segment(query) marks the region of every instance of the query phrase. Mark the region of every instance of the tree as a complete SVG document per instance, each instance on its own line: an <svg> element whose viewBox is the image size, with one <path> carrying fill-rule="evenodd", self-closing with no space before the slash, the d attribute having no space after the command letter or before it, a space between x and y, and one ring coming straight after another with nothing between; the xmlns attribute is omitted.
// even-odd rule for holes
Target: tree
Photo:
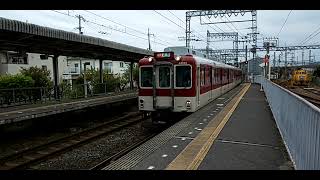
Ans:
<svg viewBox="0 0 320 180"><path fill-rule="evenodd" d="M39 68L36 66L32 66L34 67L26 68L21 68L20 72L21 72L22 75L31 77L34 81L34 87L52 87L53 84L50 78L50 71L49 71L45 69Z"/></svg>
<svg viewBox="0 0 320 180"><path fill-rule="evenodd" d="M127 65L127 68L123 75L124 80L122 81L125 82L127 85L130 81L130 65ZM139 79L139 70L138 66L134 66L133 69L132 76L133 74L133 81L138 83Z"/></svg>
<svg viewBox="0 0 320 180"><path fill-rule="evenodd" d="M314 70L313 76L318 77L320 77L320 65L318 66L317 67L315 71Z"/></svg>
<svg viewBox="0 0 320 180"><path fill-rule="evenodd" d="M93 84L93 91L96 92L104 92L105 85L100 84L100 80L99 71L95 69L87 69L85 73L85 77L88 84L89 81L92 86ZM119 88L119 82L120 84L122 83L121 76L118 76L111 74L106 70L104 70L103 73L103 82L106 83L106 87L108 92L112 92L116 90L116 88ZM79 85L85 84L84 83L84 77L83 75L76 79L74 84Z"/></svg>

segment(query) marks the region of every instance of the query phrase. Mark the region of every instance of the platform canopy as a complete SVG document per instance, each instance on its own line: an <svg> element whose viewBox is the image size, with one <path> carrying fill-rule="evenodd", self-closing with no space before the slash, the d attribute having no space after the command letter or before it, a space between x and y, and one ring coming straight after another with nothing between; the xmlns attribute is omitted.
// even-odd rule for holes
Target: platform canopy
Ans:
<svg viewBox="0 0 320 180"><path fill-rule="evenodd" d="M99 59L121 61L138 61L145 56L153 55L154 52L148 50L135 47L98 38L65 31L23 22L19 21L0 18L0 50L35 53L66 56Z"/></svg>

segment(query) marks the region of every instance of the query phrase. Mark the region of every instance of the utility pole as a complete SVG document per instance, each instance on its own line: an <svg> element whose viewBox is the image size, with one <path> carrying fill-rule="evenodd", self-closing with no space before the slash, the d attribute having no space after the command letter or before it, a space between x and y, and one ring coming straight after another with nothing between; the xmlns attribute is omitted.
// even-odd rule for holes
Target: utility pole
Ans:
<svg viewBox="0 0 320 180"><path fill-rule="evenodd" d="M287 78L287 50L285 50L285 78Z"/></svg>
<svg viewBox="0 0 320 180"><path fill-rule="evenodd" d="M84 20L84 18L80 15L75 16L78 17L79 21L79 26L75 29L79 29L79 34L83 34L83 32L81 31L83 27L81 25L81 19Z"/></svg>
<svg viewBox="0 0 320 180"><path fill-rule="evenodd" d="M311 63L311 50L309 50L309 66Z"/></svg>
<svg viewBox="0 0 320 180"><path fill-rule="evenodd" d="M304 51L302 51L302 65L304 65Z"/></svg>
<svg viewBox="0 0 320 180"><path fill-rule="evenodd" d="M81 35L84 33L81 31L83 27L81 25L81 19L84 20L84 18L80 15L75 16L78 17L79 21L79 26L75 29L79 29L79 34ZM87 89L86 82L85 71L84 74L84 85L85 97L87 97ZM80 75L82 75L82 59L80 56ZM84 67L84 72L86 69L86 67ZM85 65L83 66L86 66L86 62Z"/></svg>
<svg viewBox="0 0 320 180"><path fill-rule="evenodd" d="M267 68L267 63L268 65L268 70L270 70L270 66L269 57L268 58L269 54L269 50L270 46L268 42L267 47L267 53L265 63L265 68ZM265 78L267 76L266 72L265 74ZM267 78L270 80L270 77ZM269 71L268 74L270 74ZM266 70L267 72L267 69Z"/></svg>
<svg viewBox="0 0 320 180"><path fill-rule="evenodd" d="M278 65L280 69L280 62L281 54L279 54Z"/></svg>
<svg viewBox="0 0 320 180"><path fill-rule="evenodd" d="M247 45L246 43L245 50L245 61L247 64L247 77L250 77L249 76L249 62L247 58ZM250 78L248 78L248 79L249 79Z"/></svg>
<svg viewBox="0 0 320 180"><path fill-rule="evenodd" d="M273 67L277 66L276 65L276 52L274 52L274 54Z"/></svg>
<svg viewBox="0 0 320 180"><path fill-rule="evenodd" d="M209 37L210 33L208 29L207 31L207 41L206 52L208 58L209 56Z"/></svg>
<svg viewBox="0 0 320 180"><path fill-rule="evenodd" d="M75 16L78 18L79 22L79 26L74 29L79 29L79 34L82 35L83 34L82 29L83 27L81 25L81 19L84 20L84 18L80 15ZM82 60L80 57L80 75L82 75Z"/></svg>
<svg viewBox="0 0 320 180"><path fill-rule="evenodd" d="M150 34L149 29L148 27L148 42L149 46L148 50L152 51L150 50L152 50L151 47L150 39L150 35L153 35L154 37L154 34Z"/></svg>

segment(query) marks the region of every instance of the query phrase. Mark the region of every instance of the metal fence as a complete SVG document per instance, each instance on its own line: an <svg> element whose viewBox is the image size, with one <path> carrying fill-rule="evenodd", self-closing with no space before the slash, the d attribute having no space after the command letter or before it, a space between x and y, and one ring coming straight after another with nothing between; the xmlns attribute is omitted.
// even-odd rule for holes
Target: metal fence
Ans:
<svg viewBox="0 0 320 180"><path fill-rule="evenodd" d="M293 161L295 169L302 170L320 170L320 109L299 96L268 80L261 77L257 77L256 81L261 82L277 125L283 139L292 161Z"/></svg>
<svg viewBox="0 0 320 180"><path fill-rule="evenodd" d="M38 87L26 88L0 89L0 107L9 107L13 106L30 104L41 103L45 103L54 101L58 101L72 99L86 98L96 96L101 96L116 93L121 91L117 88L113 87L107 87L107 83L98 83L94 84L88 84L72 85L74 86L68 85L59 86L56 88L53 87L51 88ZM126 89L122 89L121 92L127 92L128 88Z"/></svg>

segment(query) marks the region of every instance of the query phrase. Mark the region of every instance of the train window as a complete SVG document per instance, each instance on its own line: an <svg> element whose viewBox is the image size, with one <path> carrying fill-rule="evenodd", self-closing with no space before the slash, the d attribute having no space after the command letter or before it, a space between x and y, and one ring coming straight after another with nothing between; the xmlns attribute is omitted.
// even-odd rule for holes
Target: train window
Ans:
<svg viewBox="0 0 320 180"><path fill-rule="evenodd" d="M212 68L212 78L211 76L212 80L212 84L215 84L216 83L215 76L216 76L214 68Z"/></svg>
<svg viewBox="0 0 320 180"><path fill-rule="evenodd" d="M201 86L205 85L205 68L203 67L199 68L201 69L200 76L200 84Z"/></svg>
<svg viewBox="0 0 320 180"><path fill-rule="evenodd" d="M168 67L159 67L159 87L170 87L170 68Z"/></svg>
<svg viewBox="0 0 320 180"><path fill-rule="evenodd" d="M189 66L176 66L176 77L175 75L176 81L176 85L174 86L179 87L191 87L191 67Z"/></svg>
<svg viewBox="0 0 320 180"><path fill-rule="evenodd" d="M152 87L152 82L153 68L151 67L141 67L141 87Z"/></svg>

